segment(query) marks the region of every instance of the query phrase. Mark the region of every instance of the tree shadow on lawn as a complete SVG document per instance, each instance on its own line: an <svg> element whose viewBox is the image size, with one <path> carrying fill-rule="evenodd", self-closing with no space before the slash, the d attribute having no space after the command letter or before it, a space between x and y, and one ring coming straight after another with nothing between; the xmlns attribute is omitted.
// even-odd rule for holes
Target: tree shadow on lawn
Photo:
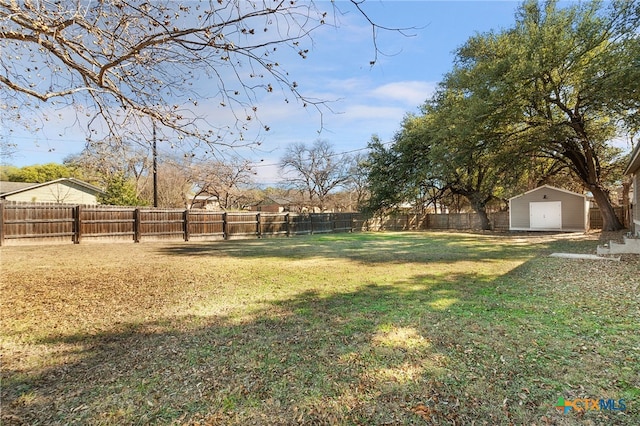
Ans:
<svg viewBox="0 0 640 426"><path fill-rule="evenodd" d="M67 345L76 347L67 362L39 371L3 371L3 424L275 424L463 424L486 421L492 424L530 423L573 424L553 409L559 390L548 384L554 380L553 359L540 366L525 350L532 334L520 333L519 324L528 322L524 311L514 323L513 310L518 300L508 307L495 298L523 273L516 270L494 280L471 273L452 275L446 280L427 274L393 284L364 286L356 291L326 295L311 291L269 304L242 317L175 317L146 323L128 324L107 333L50 337L37 343L52 348ZM507 350L518 346L525 355L523 359ZM571 342L557 342L562 350L570 351Z"/></svg>
<svg viewBox="0 0 640 426"><path fill-rule="evenodd" d="M478 234L405 232L406 233L363 233L299 236L288 238L266 238L258 240L237 240L162 246L159 250L162 254L184 256L228 256L242 258L277 258L290 259L333 258L348 259L365 263L398 262L445 262L453 260L503 259L510 257L522 258L530 255L543 248L547 247L547 243L529 244L518 242L510 235L488 235Z"/></svg>
<svg viewBox="0 0 640 426"><path fill-rule="evenodd" d="M57 346L70 347L66 362L38 371L3 371L3 424L155 424L209 422L213 424L385 424L413 424L426 415L415 409L429 397L440 394L441 380L448 370L448 356L445 349L432 341L426 326L461 295L456 285L476 282L473 275L464 274L433 286L433 276L415 277L413 281L384 286L366 286L357 291L327 296L311 291L271 304L244 317L184 317L137 324L126 324L111 332L52 337L36 342L54 351ZM455 409L448 406L459 395L441 395L441 408L428 414L434 419L451 420L457 416Z"/></svg>

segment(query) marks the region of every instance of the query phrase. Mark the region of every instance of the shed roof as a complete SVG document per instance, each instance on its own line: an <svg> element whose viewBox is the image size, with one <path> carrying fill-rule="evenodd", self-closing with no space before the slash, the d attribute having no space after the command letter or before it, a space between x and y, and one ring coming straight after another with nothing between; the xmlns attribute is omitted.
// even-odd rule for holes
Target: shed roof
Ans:
<svg viewBox="0 0 640 426"><path fill-rule="evenodd" d="M546 185L543 185L523 193L510 198L509 200L514 200L512 199L518 198L533 192L538 191L542 189L549 189L558 191L577 196L582 197L586 199L586 195L574 192L564 189L555 187L548 185L544 184Z"/></svg>
<svg viewBox="0 0 640 426"><path fill-rule="evenodd" d="M635 148L632 152L631 156L630 161L625 171L625 175L628 174L637 173L640 169L640 143L638 143Z"/></svg>

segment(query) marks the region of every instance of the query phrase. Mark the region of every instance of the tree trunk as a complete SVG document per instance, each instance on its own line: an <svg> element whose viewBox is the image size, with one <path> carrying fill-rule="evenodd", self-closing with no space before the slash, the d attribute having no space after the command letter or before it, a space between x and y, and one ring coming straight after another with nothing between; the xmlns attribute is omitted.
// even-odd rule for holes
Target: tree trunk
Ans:
<svg viewBox="0 0 640 426"><path fill-rule="evenodd" d="M478 215L481 223L481 230L491 230L491 226L486 209L486 204L490 201L491 197L485 197L480 193L476 191L467 191L458 191L458 193L466 197L469 201L471 205L474 210Z"/></svg>
<svg viewBox="0 0 640 426"><path fill-rule="evenodd" d="M602 231L616 231L624 229L624 226L616 215L610 200L607 194L600 183L601 174L598 159L596 154L588 141L587 133L584 129L584 124L580 121L579 125L574 126L576 133L581 136L581 142L579 147L568 150L563 154L573 165L572 169L583 182L593 195L594 199L600 210L603 221L603 226Z"/></svg>
<svg viewBox="0 0 640 426"><path fill-rule="evenodd" d="M629 175L624 178L622 185L622 204L624 208L622 221L624 226L629 226L632 224L630 215L631 211L630 209L631 201L629 198L630 189L632 184L631 176Z"/></svg>
<svg viewBox="0 0 640 426"><path fill-rule="evenodd" d="M481 229L484 230L491 230L491 225L486 210L483 206L482 208L476 209L476 211L479 216L481 224Z"/></svg>
<svg viewBox="0 0 640 426"><path fill-rule="evenodd" d="M481 196L472 197L468 197L473 209L475 210L479 217L481 225L481 230L491 230L491 226L486 209L486 201L480 201L476 200Z"/></svg>
<svg viewBox="0 0 640 426"><path fill-rule="evenodd" d="M603 219L603 226L602 231L616 231L624 229L624 226L616 215L608 196L600 186L593 185L590 189L594 197L594 199L600 210L601 215Z"/></svg>

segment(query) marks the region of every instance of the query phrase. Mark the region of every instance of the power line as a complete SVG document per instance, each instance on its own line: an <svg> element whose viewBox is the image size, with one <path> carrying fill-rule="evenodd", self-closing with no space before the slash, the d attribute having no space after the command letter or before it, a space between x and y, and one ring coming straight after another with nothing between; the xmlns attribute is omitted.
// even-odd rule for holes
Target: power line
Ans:
<svg viewBox="0 0 640 426"><path fill-rule="evenodd" d="M363 148L360 148L347 151L344 151L332 154L326 157L334 157L352 153L364 151L369 150L368 146ZM251 166L254 167L258 167L277 166L280 164L278 163L262 163L262 162ZM393 143L393 141L389 141L382 144L383 145L389 145Z"/></svg>
<svg viewBox="0 0 640 426"><path fill-rule="evenodd" d="M36 144L43 144L46 142L61 142L82 144L86 144L86 139L84 140L64 138L54 138L46 137L42 138L25 136L18 136L12 135L8 138L15 139L31 140ZM70 155L78 153L78 151L62 151L56 148L29 149L30 148L17 147L19 152L27 152L54 153ZM363 147L350 150L333 153L327 157L335 157L369 150L369 147ZM250 161L251 167L255 168L279 166L279 163L264 163L261 159L260 162ZM165 149L158 148L157 152L168 156L172 156L176 154L176 152L172 152ZM393 140L382 144L383 145L389 145L393 143ZM81 151L85 148L83 147L80 151Z"/></svg>

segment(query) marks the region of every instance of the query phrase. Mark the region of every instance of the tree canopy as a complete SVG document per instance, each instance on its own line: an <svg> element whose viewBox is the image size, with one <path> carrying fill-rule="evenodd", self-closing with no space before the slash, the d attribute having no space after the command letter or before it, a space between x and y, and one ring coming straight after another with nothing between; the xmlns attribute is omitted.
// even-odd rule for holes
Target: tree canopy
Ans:
<svg viewBox="0 0 640 426"><path fill-rule="evenodd" d="M453 69L446 75L434 97L423 106L423 115L405 121L392 149L401 157L415 156L415 152L423 152L422 173L414 183L437 180L451 191L465 196L482 217L483 206L490 199L518 189L533 181L542 181L567 169L591 192L603 215L605 231L619 229L623 226L615 215L607 193L609 182L620 178L621 151L611 143L617 137L637 136L640 101L640 1L617 1L605 4L597 1L574 4L561 8L555 0L543 2L527 1L520 5L513 28L473 36L459 49ZM395 160L399 164L408 164L410 173L416 162ZM402 147L408 143L415 148L408 150Z"/></svg>
<svg viewBox="0 0 640 426"><path fill-rule="evenodd" d="M82 172L77 167L70 165L65 165L54 163L49 163L41 165L39 164L17 168L13 167L8 170L5 177L7 181L37 183L42 183L62 178L67 178L74 177L82 179Z"/></svg>
<svg viewBox="0 0 640 426"><path fill-rule="evenodd" d="M122 174L118 174L111 176L106 185L104 194L98 195L98 201L103 204L125 206L136 206L146 204L143 200L138 197L134 181Z"/></svg>
<svg viewBox="0 0 640 426"><path fill-rule="evenodd" d="M470 41L460 52L466 66L471 69L486 68L494 72L489 80L503 97L503 108L513 109L517 113L518 125L523 131L518 134L517 140L522 152L534 154L538 157L554 159L565 165L593 195L603 215L605 231L623 228L613 210L607 193L606 176L621 158L611 143L615 137L627 134L634 135L638 130L637 116L640 105L640 39L637 29L640 25L640 3L636 1L613 1L605 8L601 2L591 2L559 8L555 0L542 3L527 1L520 8L515 27L510 31ZM497 54L487 54L490 47L496 47Z"/></svg>

